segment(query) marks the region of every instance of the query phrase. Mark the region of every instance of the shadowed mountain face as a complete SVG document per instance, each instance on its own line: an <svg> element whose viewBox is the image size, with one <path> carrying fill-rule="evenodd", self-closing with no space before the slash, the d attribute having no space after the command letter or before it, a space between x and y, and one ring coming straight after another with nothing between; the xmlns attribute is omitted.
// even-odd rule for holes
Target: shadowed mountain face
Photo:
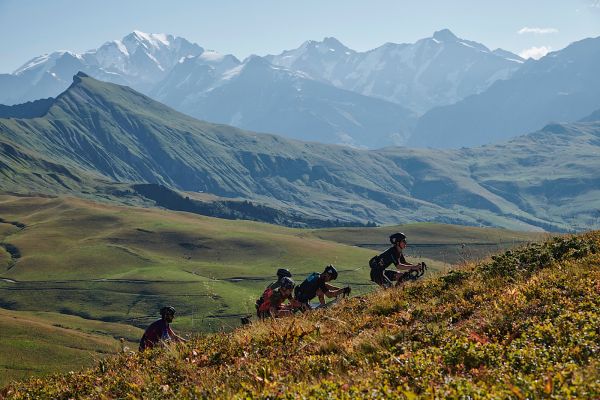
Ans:
<svg viewBox="0 0 600 400"><path fill-rule="evenodd" d="M486 89L498 79L506 79L520 67L524 60L514 54L500 49L493 51L479 43L459 38L447 29L435 32L433 36L410 44L387 43L370 51L357 52L348 48L334 38L326 38L321 42L307 41L298 48L266 57L271 63L304 73L313 78L351 91L397 103L417 112L422 113L434 107L450 104Z"/></svg>
<svg viewBox="0 0 600 400"><path fill-rule="evenodd" d="M400 105L337 88L309 78L303 74L272 65L261 57L251 57L242 63L228 58L209 58L201 56L189 59L177 66L167 78L153 93L153 97L164 100L168 105L197 118L263 132L280 134L295 139L370 148L375 148L404 142L416 119L413 113Z"/></svg>
<svg viewBox="0 0 600 400"><path fill-rule="evenodd" d="M334 38L327 38L321 42L309 41L297 49L287 51L277 56L251 56L242 62L232 55L222 55L179 37L135 31L121 39L107 42L98 48L81 53L61 51L33 58L11 74L0 74L0 104L14 104L56 96L69 86L73 75L80 71L100 80L128 86L193 117L217 123L224 123L244 129L273 133L296 139L346 145L359 148L378 148L406 143L416 123L416 116L435 106L449 104L486 89L495 81L509 76L523 63L519 57L506 51L491 51L481 44L458 38L447 29L412 44L387 44L366 52L357 52L346 47ZM3 114L0 109L0 116L27 116Z"/></svg>
<svg viewBox="0 0 600 400"><path fill-rule="evenodd" d="M502 141L535 130L551 121L568 122L577 121L600 107L600 75L597 71L600 64L600 37L580 41L572 44L563 50L551 53L537 61L529 60L510 79L497 81L487 90L481 94L468 97L453 105L432 109L420 118L408 144L412 146L442 148L457 148L463 146L474 146Z"/></svg>
<svg viewBox="0 0 600 400"><path fill-rule="evenodd" d="M596 122L549 126L538 132L501 145L456 151L438 151L392 148L379 151L365 151L336 146L301 142L199 121L179 113L128 88L98 81L79 73L71 87L57 98L43 117L26 119L0 119L0 169L2 190L15 191L50 191L76 194L107 181L163 184L168 187L189 191L203 191L227 197L241 197L286 209L293 209L313 217L351 221L390 223L420 221L436 221L503 226L512 228L581 229L597 224L599 180L596 176L600 166L600 124Z"/></svg>

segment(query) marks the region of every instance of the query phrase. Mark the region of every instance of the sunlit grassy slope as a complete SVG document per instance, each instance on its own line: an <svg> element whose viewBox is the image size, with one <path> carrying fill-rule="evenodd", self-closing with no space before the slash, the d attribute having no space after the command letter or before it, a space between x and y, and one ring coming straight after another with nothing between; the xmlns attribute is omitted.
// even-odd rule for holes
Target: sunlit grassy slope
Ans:
<svg viewBox="0 0 600 400"><path fill-rule="evenodd" d="M147 209L108 206L76 199L18 198L0 197L0 215L7 221L17 221L26 226L23 230L10 226L3 240L19 249L21 256L12 267L5 263L0 276L16 283L4 281L0 284L0 304L9 309L51 311L116 322L126 322L144 325L153 319L159 306L168 302L180 310L179 327L186 330L214 329L237 319L237 314L253 312L253 303L273 276L278 267L287 266L300 278L313 271L320 271L328 262L337 265L341 271L339 283L361 285L368 283L368 272L364 266L374 252L328 241L300 236L301 231L258 223L222 220L189 214Z"/></svg>
<svg viewBox="0 0 600 400"><path fill-rule="evenodd" d="M141 333L141 329L126 325L87 320L77 317L54 313L46 313L18 312L0 309L0 385L7 385L11 380L27 378L36 375L43 375L54 372L64 372L86 366L107 355L120 351L123 346L134 347ZM118 338L125 338L123 344Z"/></svg>
<svg viewBox="0 0 600 400"><path fill-rule="evenodd" d="M325 264L334 263L340 271L339 283L353 285L357 294L370 290L367 262L377 251L338 243L347 241L347 230L306 231L244 221L231 221L160 210L110 206L72 198L23 198L4 196L0 198L0 215L3 219L3 241L18 249L21 258L10 261L3 255L5 262L0 278L14 280L0 282L0 305L11 309L59 312L108 321L133 323L142 326L152 319L160 305L169 303L180 310L179 327L186 330L207 330L233 323L238 314L253 313L253 302L273 276L278 267L289 267L299 281L310 272L322 270ZM434 225L430 236L418 239L423 243L443 243L479 240L491 244L513 243L531 236L498 230L494 231L441 227L434 232ZM395 228L355 231L372 242L386 243L388 234ZM444 256L424 258L407 251L410 260L427 262L433 271L444 268ZM453 233L451 238L446 234L450 229Z"/></svg>
<svg viewBox="0 0 600 400"><path fill-rule="evenodd" d="M378 251L355 246L354 238L385 245L390 232L398 230L413 232L413 226L356 230L336 229L323 231L292 229L252 222L224 220L162 210L112 206L74 198L18 197L3 195L0 201L0 308L9 309L29 321L33 316L22 312L38 312L34 317L51 316L46 323L64 325L65 320L95 325L86 348L105 351L98 343L107 344L122 336L135 342L141 330L128 330L130 326L144 327L155 319L160 305L171 304L179 311L174 328L185 333L233 328L239 326L239 316L253 313L255 300L274 277L275 270L282 266L289 267L299 281L310 272L319 271L328 263L334 263L340 271L339 284L351 284L354 295L373 291L374 287L369 281L367 262ZM482 242L490 244L492 250L535 237L530 234L437 225L430 225L431 233L409 236L422 244L434 244L424 256L419 247L407 249L408 260L428 262L431 273L447 269L451 252L468 258L471 247L462 248L459 243ZM52 349L41 365L28 361L28 349L14 345L12 352L0 352L0 364L13 371L5 379L73 368L89 363L90 357L81 357L66 346L64 354L60 352L72 330L50 330L54 335L63 334L64 340L55 341L34 335L29 340L41 349L52 341ZM10 337L19 335L6 328L6 344L10 347ZM107 322L114 323L118 329L109 332ZM73 339L80 342L89 336L81 336Z"/></svg>
<svg viewBox="0 0 600 400"><path fill-rule="evenodd" d="M334 307L290 318L258 323L232 332L201 336L184 345L138 354L128 353L106 360L92 369L70 375L34 380L6 388L3 393L7 398L225 398L312 398L316 399L393 398L508 398L521 399L544 398L599 398L600 390L600 234L596 232L575 237L555 238L495 256L484 262L468 264L440 276L342 301Z"/></svg>

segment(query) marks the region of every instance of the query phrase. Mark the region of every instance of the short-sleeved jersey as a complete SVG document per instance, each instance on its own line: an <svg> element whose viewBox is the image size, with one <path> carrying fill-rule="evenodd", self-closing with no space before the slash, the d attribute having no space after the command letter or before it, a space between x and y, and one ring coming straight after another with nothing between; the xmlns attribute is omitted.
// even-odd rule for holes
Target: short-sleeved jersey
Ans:
<svg viewBox="0 0 600 400"><path fill-rule="evenodd" d="M170 327L168 323L164 320L160 319L151 324L146 330L140 341L139 351L142 351L147 348L151 348L153 347L162 340L169 341L173 335L173 332Z"/></svg>
<svg viewBox="0 0 600 400"><path fill-rule="evenodd" d="M380 255L373 258L370 262L372 268L376 268L379 270L385 269L391 265L408 264L402 252L398 250L394 245Z"/></svg>
<svg viewBox="0 0 600 400"><path fill-rule="evenodd" d="M327 293L329 290L324 279L320 274L315 272L308 276L300 285L296 287L295 294L296 300L302 303L308 302L316 296L319 289L324 293Z"/></svg>

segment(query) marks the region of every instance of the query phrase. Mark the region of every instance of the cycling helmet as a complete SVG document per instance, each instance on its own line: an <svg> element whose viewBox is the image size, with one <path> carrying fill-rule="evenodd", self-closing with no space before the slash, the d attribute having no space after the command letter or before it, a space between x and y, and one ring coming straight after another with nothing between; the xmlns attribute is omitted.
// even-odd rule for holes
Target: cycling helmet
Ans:
<svg viewBox="0 0 600 400"><path fill-rule="evenodd" d="M277 277L280 279L284 277L288 277L291 278L292 276L291 272L287 269L283 268L279 268L277 271Z"/></svg>
<svg viewBox="0 0 600 400"><path fill-rule="evenodd" d="M295 285L295 283L291 278L287 277L283 277L281 280L281 285L280 287L284 289L293 289Z"/></svg>
<svg viewBox="0 0 600 400"><path fill-rule="evenodd" d="M402 233L398 232L391 235L390 235L389 239L391 244L395 244L394 245L401 241L405 241L407 236Z"/></svg>
<svg viewBox="0 0 600 400"><path fill-rule="evenodd" d="M160 315L163 316L167 314L175 315L175 310L173 307L169 306L165 306L160 309Z"/></svg>
<svg viewBox="0 0 600 400"><path fill-rule="evenodd" d="M338 273L336 269L333 265L329 265L325 268L324 273L328 273L331 277L332 281L333 280L337 279L338 275Z"/></svg>

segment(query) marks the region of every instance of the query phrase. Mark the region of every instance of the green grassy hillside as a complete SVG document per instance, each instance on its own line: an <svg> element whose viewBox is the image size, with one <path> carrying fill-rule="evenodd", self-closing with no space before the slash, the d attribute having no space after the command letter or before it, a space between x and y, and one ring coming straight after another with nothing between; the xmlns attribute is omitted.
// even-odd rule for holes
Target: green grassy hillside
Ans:
<svg viewBox="0 0 600 400"><path fill-rule="evenodd" d="M425 149L391 148L368 151L339 146L300 142L199 121L179 113L128 88L95 80L79 73L70 88L57 97L44 116L37 118L0 118L0 190L21 193L58 193L95 198L118 197L120 191L109 184L151 183L189 192L205 192L221 196L247 199L310 218L365 223L369 221L386 224L430 221L477 226L493 226L519 230L565 231L590 229L598 226L598 184L600 123L596 121L564 125L550 125L538 132L498 145L448 151Z"/></svg>
<svg viewBox="0 0 600 400"><path fill-rule="evenodd" d="M19 221L26 228L9 231L2 241L19 249L20 257L12 266L6 262L0 277L12 280L0 282L0 305L10 309L60 312L98 320L133 323L142 326L154 318L156 311L161 304L169 303L180 309L179 328L186 330L214 330L237 323L239 314L252 313L254 301L273 277L277 267L288 266L299 277L323 268L329 262L341 268L340 284L356 284L358 292L368 290L368 271L363 267L374 252L318 239L301 237L301 231L259 223L223 220L190 214L129 207L117 207L75 199L21 198L5 196L0 198L0 215L9 220Z"/></svg>
<svg viewBox="0 0 600 400"><path fill-rule="evenodd" d="M185 398L312 398L316 399L393 398L405 399L424 398L598 398L600 394L600 294L600 232L574 237L553 239L495 256L485 262L469 264L441 276L346 300L334 307L280 320L257 323L228 334L221 333L199 337L186 344L139 354L126 353L99 363L95 368L77 373L13 384L1 393L6 398Z"/></svg>
<svg viewBox="0 0 600 400"><path fill-rule="evenodd" d="M109 354L117 353L125 346L136 348L141 333L140 329L127 325L87 320L77 317L54 313L18 312L0 309L0 370L0 385L6 385L12 380L28 378L32 376L60 372L65 372L87 366ZM119 338L125 338L123 343Z"/></svg>
<svg viewBox="0 0 600 400"><path fill-rule="evenodd" d="M156 309L162 304L170 303L182 310L178 323L184 330L210 330L237 323L238 314L252 313L254 301L279 267L288 266L299 279L331 262L341 270L339 283L353 285L358 294L370 290L367 262L377 251L344 244L348 230L307 231L251 222L223 220L190 214L129 207L116 207L77 199L23 198L4 196L0 198L0 217L21 224L22 228L6 223L0 224L5 231L2 241L19 250L19 259L11 260L4 256L4 267L0 277L12 281L0 281L0 305L10 309L60 312L100 320L131 323L142 326L154 317ZM419 239L423 243L448 245L478 240L494 246L514 245L516 239L524 240L533 236L500 230L489 231L463 227L453 228L440 226L436 234ZM388 234L401 226L388 229L380 228L350 231L374 242L386 243ZM448 267L447 260L431 251L433 257L428 258L408 250L407 255L415 261L426 261L433 272ZM451 238L444 229L453 231Z"/></svg>

